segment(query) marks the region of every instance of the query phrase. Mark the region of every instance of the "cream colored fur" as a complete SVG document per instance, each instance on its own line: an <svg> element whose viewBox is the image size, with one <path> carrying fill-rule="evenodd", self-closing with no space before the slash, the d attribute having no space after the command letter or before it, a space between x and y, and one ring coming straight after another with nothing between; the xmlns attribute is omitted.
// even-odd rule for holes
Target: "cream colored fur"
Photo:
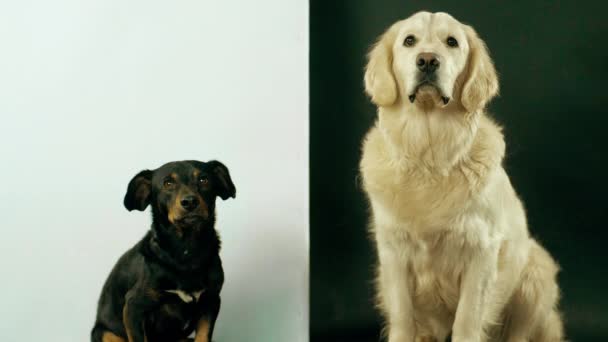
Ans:
<svg viewBox="0 0 608 342"><path fill-rule="evenodd" d="M505 147L501 128L483 113L485 106L498 92L497 75L485 45L472 28L460 23L447 14L420 12L391 26L371 50L365 76L366 90L378 108L378 119L365 138L360 169L372 211L371 230L377 245L378 259L377 289L378 303L386 322L388 342L443 341L452 332L452 341L563 341L563 327L557 308L559 289L555 279L559 268L549 254L529 235L524 209L502 165ZM438 89L427 87L419 88L414 104L407 99L415 88L416 57L419 52L433 52L439 56ZM409 48L402 44L407 35L416 35L417 44ZM444 43L449 35L459 41L458 48L450 48ZM440 92L452 98L446 106L440 100Z"/></svg>

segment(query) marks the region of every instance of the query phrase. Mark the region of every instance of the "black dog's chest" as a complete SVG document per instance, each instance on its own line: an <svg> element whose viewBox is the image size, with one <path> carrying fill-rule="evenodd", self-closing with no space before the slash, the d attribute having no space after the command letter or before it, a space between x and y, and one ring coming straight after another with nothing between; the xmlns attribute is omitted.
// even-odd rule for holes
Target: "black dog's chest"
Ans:
<svg viewBox="0 0 608 342"><path fill-rule="evenodd" d="M162 290L164 297L171 297L173 302L177 297L184 304L195 304L200 301L201 296L204 294L205 290L206 289L202 288L198 290L193 290L171 289Z"/></svg>
<svg viewBox="0 0 608 342"><path fill-rule="evenodd" d="M176 297L181 299L185 303L196 302L200 296L204 293L209 286L206 274L209 270L205 269L204 272L198 272L189 274L185 273L170 273L166 271L162 273L158 272L157 290L165 297Z"/></svg>
<svg viewBox="0 0 608 342"><path fill-rule="evenodd" d="M160 304L157 309L149 314L147 326L158 334L170 336L189 335L196 324L198 308L197 307L203 297L205 292L203 289L195 291L187 291L175 289L169 289L165 290L160 290L161 294Z"/></svg>
<svg viewBox="0 0 608 342"><path fill-rule="evenodd" d="M203 278L194 276L196 277L188 278L184 277L175 282L174 278L173 281L165 279L165 281L161 281L161 283L157 290L160 295L160 300L164 305L168 305L173 311L189 312L190 307L195 307L199 303L200 303L207 289L207 285Z"/></svg>
<svg viewBox="0 0 608 342"><path fill-rule="evenodd" d="M184 337L190 334L196 323L202 302L206 294L208 285L204 275L198 273L190 274L174 273L165 269L155 269L156 282L155 291L158 295L158 302L157 309L149 313L148 321L149 327L158 336L166 336L166 338L183 335Z"/></svg>

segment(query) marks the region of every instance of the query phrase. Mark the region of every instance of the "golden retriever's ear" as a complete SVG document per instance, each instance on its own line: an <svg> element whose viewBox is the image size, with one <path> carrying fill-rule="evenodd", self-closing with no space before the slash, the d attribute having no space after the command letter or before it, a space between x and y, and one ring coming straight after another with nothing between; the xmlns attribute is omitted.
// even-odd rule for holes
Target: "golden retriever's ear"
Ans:
<svg viewBox="0 0 608 342"><path fill-rule="evenodd" d="M368 62L366 68L364 79L365 89L367 93L371 98L372 102L379 106L391 106L398 98L397 86L393 72L393 55L392 50L397 34L397 25L393 25L384 33L373 47L368 55Z"/></svg>
<svg viewBox="0 0 608 342"><path fill-rule="evenodd" d="M465 25L470 51L468 61L468 74L464 81L461 98L461 102L466 109L470 112L474 112L483 109L490 100L497 95L499 90L498 78L496 71L485 44L473 29L469 26Z"/></svg>

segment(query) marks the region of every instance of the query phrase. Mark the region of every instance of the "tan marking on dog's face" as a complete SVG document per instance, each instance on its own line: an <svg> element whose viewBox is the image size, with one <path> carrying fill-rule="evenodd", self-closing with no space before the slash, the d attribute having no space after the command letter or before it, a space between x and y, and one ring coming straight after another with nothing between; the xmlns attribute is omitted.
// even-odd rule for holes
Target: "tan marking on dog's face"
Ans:
<svg viewBox="0 0 608 342"><path fill-rule="evenodd" d="M181 207L180 200L180 195L178 192L178 194L174 196L173 200L169 206L167 207L168 217L169 222L175 226L178 236L182 237L183 233L183 232L179 226L180 225L176 225L176 221L180 218L184 211Z"/></svg>
<svg viewBox="0 0 608 342"><path fill-rule="evenodd" d="M162 167L157 171L156 176L157 182L160 181L160 187L157 186L158 192L155 197L155 207L160 209L161 213L166 213L166 219L173 226L174 232L180 239L188 234L186 230L191 226L197 227L196 222L208 220L211 215L210 208L213 198L209 192L211 185L208 177L203 170L188 163L173 163ZM182 204L185 199L190 196L195 197L199 204L191 210L186 209ZM162 168L170 168L167 170Z"/></svg>
<svg viewBox="0 0 608 342"><path fill-rule="evenodd" d="M188 214L197 214L201 216L205 219L208 219L209 215L209 210L207 205L203 198L199 194L192 191L185 186L181 185L179 190L168 207L168 219L172 224L176 224L176 223L183 215ZM182 198L189 195L196 196L199 202L199 206L195 210L190 212L186 210L182 207L181 202Z"/></svg>
<svg viewBox="0 0 608 342"><path fill-rule="evenodd" d="M102 342L126 342L126 340L125 339L114 334L106 331L103 335L102 338Z"/></svg>

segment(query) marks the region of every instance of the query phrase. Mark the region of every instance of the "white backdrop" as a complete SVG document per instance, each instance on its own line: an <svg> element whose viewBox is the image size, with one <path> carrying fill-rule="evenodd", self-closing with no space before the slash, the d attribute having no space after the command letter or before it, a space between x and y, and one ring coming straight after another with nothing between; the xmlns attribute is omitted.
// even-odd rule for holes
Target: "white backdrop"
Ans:
<svg viewBox="0 0 608 342"><path fill-rule="evenodd" d="M222 306L215 336L218 342L293 342L308 341L308 3L302 0L225 0L219 1L23 0L0 3L0 208L1 212L0 263L0 341L87 341L94 321L96 303L103 282L117 258L143 235L150 224L149 212L127 212L121 204L128 181L140 169L157 167L166 161L185 159L219 159L229 167L237 188L237 199L218 203L218 226L223 242L222 256L226 275Z"/></svg>

